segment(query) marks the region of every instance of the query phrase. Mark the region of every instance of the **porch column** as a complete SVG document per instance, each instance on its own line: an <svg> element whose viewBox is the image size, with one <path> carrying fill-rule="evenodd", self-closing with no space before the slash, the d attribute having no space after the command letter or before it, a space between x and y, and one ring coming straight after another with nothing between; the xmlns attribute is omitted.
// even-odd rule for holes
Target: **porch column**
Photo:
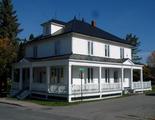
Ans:
<svg viewBox="0 0 155 120"><path fill-rule="evenodd" d="M124 68L122 68L121 71L121 76L122 74L121 79L121 89L124 90L123 84L124 74Z"/></svg>
<svg viewBox="0 0 155 120"><path fill-rule="evenodd" d="M140 77L142 90L143 92L143 68L141 68L140 71Z"/></svg>
<svg viewBox="0 0 155 120"><path fill-rule="evenodd" d="M99 88L99 89L100 94L102 90L101 89L101 73L102 67L99 67L99 82L98 80Z"/></svg>
<svg viewBox="0 0 155 120"><path fill-rule="evenodd" d="M49 91L49 87L50 77L50 66L47 66L46 69L46 77L47 75L46 79L47 91L48 92Z"/></svg>
<svg viewBox="0 0 155 120"><path fill-rule="evenodd" d="M68 102L71 102L71 96L70 98L71 92L71 86L72 88L71 84L71 80L72 78L71 73L72 67L69 63L67 67L68 81L67 87L68 91Z"/></svg>
<svg viewBox="0 0 155 120"><path fill-rule="evenodd" d="M135 89L132 87L134 87L133 84L133 68L131 68L131 77L130 75L131 81L131 89Z"/></svg>
<svg viewBox="0 0 155 120"><path fill-rule="evenodd" d="M33 78L33 67L31 65L30 69L29 73L30 71L30 84L29 87L30 85L29 89L31 91L32 90Z"/></svg>
<svg viewBox="0 0 155 120"><path fill-rule="evenodd" d="M19 75L20 73L19 84L19 89L22 90L22 86L23 82L22 77L23 79L22 74L22 68L20 66L20 71Z"/></svg>

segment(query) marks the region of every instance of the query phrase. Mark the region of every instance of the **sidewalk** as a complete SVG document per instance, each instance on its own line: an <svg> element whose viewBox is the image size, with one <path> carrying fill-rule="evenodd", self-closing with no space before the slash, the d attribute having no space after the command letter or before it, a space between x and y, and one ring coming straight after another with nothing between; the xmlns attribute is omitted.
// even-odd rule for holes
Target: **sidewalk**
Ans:
<svg viewBox="0 0 155 120"><path fill-rule="evenodd" d="M30 108L33 109L40 109L45 107L37 104L24 101L16 100L11 99L7 98L0 98L0 103L8 104L17 106Z"/></svg>

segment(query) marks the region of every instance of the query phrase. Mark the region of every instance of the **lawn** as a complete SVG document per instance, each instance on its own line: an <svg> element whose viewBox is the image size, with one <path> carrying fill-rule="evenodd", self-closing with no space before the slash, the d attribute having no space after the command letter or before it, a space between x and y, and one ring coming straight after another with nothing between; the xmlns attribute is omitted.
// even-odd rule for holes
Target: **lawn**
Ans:
<svg viewBox="0 0 155 120"><path fill-rule="evenodd" d="M155 85L152 86L152 91L146 91L145 94L148 95L155 95Z"/></svg>

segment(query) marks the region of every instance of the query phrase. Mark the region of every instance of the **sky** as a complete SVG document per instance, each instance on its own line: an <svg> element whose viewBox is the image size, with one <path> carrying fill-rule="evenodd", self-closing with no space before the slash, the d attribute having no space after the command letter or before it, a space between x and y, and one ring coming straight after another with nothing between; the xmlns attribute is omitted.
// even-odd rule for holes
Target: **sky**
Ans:
<svg viewBox="0 0 155 120"><path fill-rule="evenodd" d="M20 27L24 30L18 35L22 38L28 38L31 33L32 33L36 36L41 34L42 32L42 28L40 24L50 19L55 18L64 21L70 21L75 16L79 19L85 18L83 19L90 24L91 20L96 20L97 26L98 27L115 35L122 38L125 38L126 34L131 33L137 36L141 42L141 47L140 45L141 52L138 54L143 57L143 62L146 62L147 57L154 49L155 51L155 0L13 0L14 9L16 10L18 17L18 19L21 25Z"/></svg>

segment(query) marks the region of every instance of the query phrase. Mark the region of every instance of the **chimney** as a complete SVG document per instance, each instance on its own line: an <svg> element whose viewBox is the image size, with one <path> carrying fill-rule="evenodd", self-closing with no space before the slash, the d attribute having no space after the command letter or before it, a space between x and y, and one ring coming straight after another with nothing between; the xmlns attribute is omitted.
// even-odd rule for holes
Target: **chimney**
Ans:
<svg viewBox="0 0 155 120"><path fill-rule="evenodd" d="M93 20L92 19L91 24L93 27L96 27L96 22L97 21Z"/></svg>

